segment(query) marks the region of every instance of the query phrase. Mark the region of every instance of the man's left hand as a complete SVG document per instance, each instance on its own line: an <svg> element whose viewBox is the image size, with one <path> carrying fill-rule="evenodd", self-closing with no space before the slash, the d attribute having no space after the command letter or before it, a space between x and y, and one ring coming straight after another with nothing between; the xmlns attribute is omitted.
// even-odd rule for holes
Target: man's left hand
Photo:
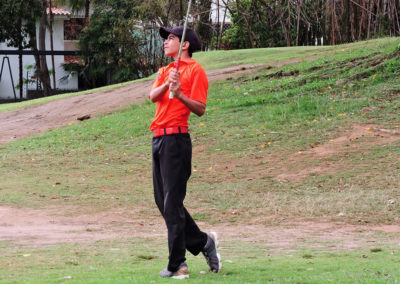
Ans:
<svg viewBox="0 0 400 284"><path fill-rule="evenodd" d="M174 96L175 97L179 99L181 95L180 89L181 85L179 80L180 76L180 74L178 70L174 69L172 70L171 71L169 77L169 88L170 92L172 92Z"/></svg>

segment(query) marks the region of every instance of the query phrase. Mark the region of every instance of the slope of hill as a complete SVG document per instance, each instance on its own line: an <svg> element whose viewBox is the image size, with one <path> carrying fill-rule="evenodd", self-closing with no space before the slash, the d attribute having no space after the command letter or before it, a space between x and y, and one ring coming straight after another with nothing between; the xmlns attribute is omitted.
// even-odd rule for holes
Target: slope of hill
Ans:
<svg viewBox="0 0 400 284"><path fill-rule="evenodd" d="M400 54L398 37L312 50L298 48L292 49L260 50L198 54L198 60L206 64L211 57L210 72L218 73L210 87L206 114L200 118L192 116L190 120L194 149L193 170L186 204L205 229L217 229L224 237L223 255L232 261L224 263L223 277L219 283L260 283L273 279L278 282L320 282L329 278L335 283L348 283L350 279L383 282L399 279L398 260L400 197ZM37 280L44 273L50 277L52 272L42 272L51 258L63 273L70 273L63 261L51 255L69 255L64 246L79 250L70 242L91 247L75 256L80 262L72 260L75 273L88 282L85 275L79 272L79 266L89 269L97 260L103 270L97 272L106 280L114 265L130 265L132 261L142 269L157 270L143 259L160 264L159 248L163 248L165 229L153 202L151 174L151 135L148 128L154 113L154 105L147 101L76 123L76 114L64 122L65 126L30 137L3 144L0 149L1 156L0 211L1 216L0 245L5 252L0 258L0 281L23 280L32 275ZM23 272L26 262L16 257L12 264L5 260L15 252L9 243L26 248L40 255L31 265L36 269L30 274ZM103 258L105 247L111 251L117 245L130 253L117 255L118 264ZM235 64L252 64L253 68L236 66L236 72L212 71L215 67L222 67L228 61ZM35 250L49 244L63 244L45 251ZM139 253L128 249L139 241ZM204 283L194 275L193 283ZM341 253L351 247L355 253ZM273 264L270 254L278 255ZM84 96L72 98L79 103ZM242 272L244 264L249 272ZM287 254L294 255L293 262ZM142 282L152 282L151 277Z"/></svg>

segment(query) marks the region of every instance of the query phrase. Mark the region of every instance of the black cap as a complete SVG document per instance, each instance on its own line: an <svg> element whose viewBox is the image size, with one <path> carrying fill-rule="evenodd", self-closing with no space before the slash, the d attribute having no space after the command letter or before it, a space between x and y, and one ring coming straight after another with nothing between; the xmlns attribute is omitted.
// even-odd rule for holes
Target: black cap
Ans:
<svg viewBox="0 0 400 284"><path fill-rule="evenodd" d="M201 50L201 43L195 31L194 31L188 27L187 26L185 37L185 41L188 41L190 44L189 48L189 52L194 52L200 50ZM174 28L162 27L160 29L160 34L162 38L167 39L169 35L169 34L173 34L177 36L181 39L183 32L184 27L183 26L179 26Z"/></svg>

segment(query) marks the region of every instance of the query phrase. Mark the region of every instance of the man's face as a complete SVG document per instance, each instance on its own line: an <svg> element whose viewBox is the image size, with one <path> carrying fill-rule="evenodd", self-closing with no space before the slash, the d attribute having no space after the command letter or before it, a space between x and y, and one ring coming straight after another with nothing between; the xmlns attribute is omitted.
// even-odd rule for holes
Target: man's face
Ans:
<svg viewBox="0 0 400 284"><path fill-rule="evenodd" d="M168 38L164 41L164 51L167 57L168 56L177 56L179 52L180 44L180 42L179 37L173 34L169 34Z"/></svg>

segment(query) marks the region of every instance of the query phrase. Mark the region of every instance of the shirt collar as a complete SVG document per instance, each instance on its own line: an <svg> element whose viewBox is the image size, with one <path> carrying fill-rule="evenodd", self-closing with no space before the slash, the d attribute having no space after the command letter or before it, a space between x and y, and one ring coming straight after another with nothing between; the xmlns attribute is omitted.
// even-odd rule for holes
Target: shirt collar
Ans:
<svg viewBox="0 0 400 284"><path fill-rule="evenodd" d="M193 58L190 57L186 59L181 59L180 64L192 64L196 62ZM175 67L175 62L171 62L169 65L169 67Z"/></svg>

